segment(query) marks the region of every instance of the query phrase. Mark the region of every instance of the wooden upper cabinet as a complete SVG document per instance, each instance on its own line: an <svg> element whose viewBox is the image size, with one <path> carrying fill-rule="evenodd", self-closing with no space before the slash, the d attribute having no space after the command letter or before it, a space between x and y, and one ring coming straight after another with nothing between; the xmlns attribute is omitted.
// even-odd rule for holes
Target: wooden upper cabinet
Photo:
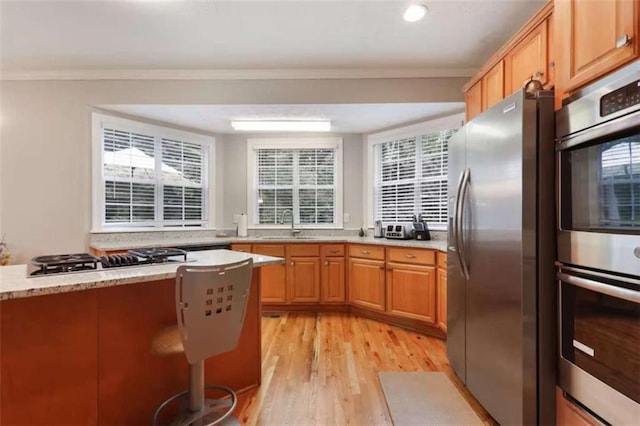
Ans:
<svg viewBox="0 0 640 426"><path fill-rule="evenodd" d="M548 22L546 19L528 35L523 41L518 44L509 52L505 58L505 90L506 96L508 96L525 85L531 78L539 80L545 87L549 86L548 28Z"/></svg>
<svg viewBox="0 0 640 426"><path fill-rule="evenodd" d="M628 62L638 57L638 12L638 0L555 0L555 48L558 57L557 72L562 92L567 93L587 84Z"/></svg>
<svg viewBox="0 0 640 426"><path fill-rule="evenodd" d="M482 112L482 86L481 81L477 81L465 94L466 108L466 121L469 121Z"/></svg>
<svg viewBox="0 0 640 426"><path fill-rule="evenodd" d="M485 74L481 81L482 89L482 110L484 111L500 101L504 98L504 61L501 61Z"/></svg>

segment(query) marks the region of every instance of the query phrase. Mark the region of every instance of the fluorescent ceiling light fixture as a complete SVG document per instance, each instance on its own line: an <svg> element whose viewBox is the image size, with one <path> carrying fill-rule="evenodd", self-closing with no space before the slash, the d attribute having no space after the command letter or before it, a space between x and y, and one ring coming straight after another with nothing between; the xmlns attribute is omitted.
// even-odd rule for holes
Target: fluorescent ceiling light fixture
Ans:
<svg viewBox="0 0 640 426"><path fill-rule="evenodd" d="M403 19L408 22L415 22L421 20L426 14L428 10L426 6L418 4L413 4L407 8L403 16Z"/></svg>
<svg viewBox="0 0 640 426"><path fill-rule="evenodd" d="M246 131L309 131L324 132L332 130L330 121L231 121L231 125L235 130Z"/></svg>

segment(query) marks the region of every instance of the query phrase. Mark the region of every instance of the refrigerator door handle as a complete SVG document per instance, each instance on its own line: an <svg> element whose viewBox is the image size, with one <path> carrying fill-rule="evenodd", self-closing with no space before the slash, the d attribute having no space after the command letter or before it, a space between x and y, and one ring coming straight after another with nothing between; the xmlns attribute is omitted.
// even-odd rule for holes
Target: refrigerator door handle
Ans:
<svg viewBox="0 0 640 426"><path fill-rule="evenodd" d="M456 219L456 239L458 258L459 258L463 275L468 281L470 277L469 268L466 258L466 252L465 248L463 223L465 202L470 181L470 169L468 168L464 170L461 180L462 182L462 187L458 197L458 209Z"/></svg>
<svg viewBox="0 0 640 426"><path fill-rule="evenodd" d="M462 188L466 171L467 170L463 170L460 174L459 180L457 186L455 198L454 209L453 232L453 239L455 246L452 247L456 253L456 254L462 275L464 276L462 263L462 259L460 254L459 243L459 230L458 226L459 222L460 200L460 196L462 192Z"/></svg>

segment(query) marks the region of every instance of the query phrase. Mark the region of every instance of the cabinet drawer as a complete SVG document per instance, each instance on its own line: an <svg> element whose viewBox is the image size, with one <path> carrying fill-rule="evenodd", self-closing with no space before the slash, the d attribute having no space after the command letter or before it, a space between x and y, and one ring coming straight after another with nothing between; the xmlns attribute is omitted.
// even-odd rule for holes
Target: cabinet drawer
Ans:
<svg viewBox="0 0 640 426"><path fill-rule="evenodd" d="M320 246L316 244L293 244L287 246L288 255L295 257L315 257L319 256L320 252Z"/></svg>
<svg viewBox="0 0 640 426"><path fill-rule="evenodd" d="M388 248L388 260L392 262L413 263L423 265L435 265L435 251L422 249L408 248Z"/></svg>
<svg viewBox="0 0 640 426"><path fill-rule="evenodd" d="M380 260L384 260L384 248L375 246L367 245L349 245L349 255L350 257Z"/></svg>
<svg viewBox="0 0 640 426"><path fill-rule="evenodd" d="M271 256L278 257L285 257L285 245L269 244L254 244L252 250L253 253Z"/></svg>
<svg viewBox="0 0 640 426"><path fill-rule="evenodd" d="M231 250L235 251L244 252L251 252L251 244L232 244L231 246Z"/></svg>
<svg viewBox="0 0 640 426"><path fill-rule="evenodd" d="M323 257L340 257L345 255L345 250L344 245L340 244L327 244L321 246L321 253Z"/></svg>
<svg viewBox="0 0 640 426"><path fill-rule="evenodd" d="M437 255L437 263L439 268L447 269L447 254L442 252L438 252Z"/></svg>

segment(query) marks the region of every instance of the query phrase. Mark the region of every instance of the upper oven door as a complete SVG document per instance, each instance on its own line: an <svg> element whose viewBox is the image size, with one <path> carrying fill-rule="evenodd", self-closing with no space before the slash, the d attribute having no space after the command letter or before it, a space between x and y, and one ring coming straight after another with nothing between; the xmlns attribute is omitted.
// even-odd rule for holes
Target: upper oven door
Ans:
<svg viewBox="0 0 640 426"><path fill-rule="evenodd" d="M640 276L640 110L594 129L585 130L576 136L562 140L559 146L559 211L558 260L565 263Z"/></svg>

